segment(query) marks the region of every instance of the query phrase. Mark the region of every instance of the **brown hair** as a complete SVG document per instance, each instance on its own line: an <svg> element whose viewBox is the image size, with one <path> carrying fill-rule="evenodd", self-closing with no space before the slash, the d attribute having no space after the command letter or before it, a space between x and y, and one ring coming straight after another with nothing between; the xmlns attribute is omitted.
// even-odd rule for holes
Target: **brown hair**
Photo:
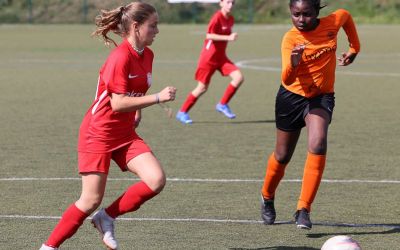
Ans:
<svg viewBox="0 0 400 250"><path fill-rule="evenodd" d="M140 2L133 2L125 6L121 6L116 8L112 10L101 10L101 14L96 17L95 22L97 28L92 34L92 36L101 36L108 47L112 43L117 46L116 42L107 35L109 31L111 31L119 36L124 37L129 33L131 24L136 21L139 25L143 23L154 13L156 13L156 9L151 5L146 3Z"/></svg>

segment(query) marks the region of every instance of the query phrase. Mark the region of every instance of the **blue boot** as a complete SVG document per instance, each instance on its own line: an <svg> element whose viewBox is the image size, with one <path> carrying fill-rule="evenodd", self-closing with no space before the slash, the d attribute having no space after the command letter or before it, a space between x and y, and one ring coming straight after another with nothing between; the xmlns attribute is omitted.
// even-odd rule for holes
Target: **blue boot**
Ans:
<svg viewBox="0 0 400 250"><path fill-rule="evenodd" d="M230 109L228 105L228 104L223 105L223 104L218 103L216 106L216 111L217 111L223 114L228 118L230 119L234 119L236 116Z"/></svg>
<svg viewBox="0 0 400 250"><path fill-rule="evenodd" d="M190 118L188 113L187 112L183 112L179 111L176 115L176 119L179 121L184 124L192 124L193 122Z"/></svg>

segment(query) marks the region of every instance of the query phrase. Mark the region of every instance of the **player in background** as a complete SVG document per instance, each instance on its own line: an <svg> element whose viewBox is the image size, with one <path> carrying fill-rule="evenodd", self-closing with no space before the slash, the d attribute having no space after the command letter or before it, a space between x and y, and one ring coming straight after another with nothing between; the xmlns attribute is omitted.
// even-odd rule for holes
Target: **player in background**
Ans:
<svg viewBox="0 0 400 250"><path fill-rule="evenodd" d="M102 201L104 195L111 159L115 161L122 171L129 171L137 175L141 179L126 190L123 194L107 207L96 212L92 218L92 223L101 234L102 240L109 249L117 249L117 242L114 236L114 222L116 217L137 210L143 203L157 195L164 187L166 179L163 169L147 144L136 134L135 129L139 124L141 116L140 109L159 103L174 101L176 89L170 86L155 94L145 95L152 82L152 73L153 53L149 48L158 32L158 15L153 6L140 2L133 2L127 5L119 7L110 11L103 11L96 19L97 30L92 34L101 36L106 44L115 43L107 34L111 31L123 37L122 43L111 52L106 61L100 70L95 100L87 112L80 127L78 147L78 160L79 170L82 180L82 190L80 198L68 207L46 242L42 245L41 250L56 250L67 239L74 235L87 217L98 208Z"/></svg>
<svg viewBox="0 0 400 250"><path fill-rule="evenodd" d="M202 95L206 92L209 86L212 75L213 75L217 69L223 76L230 76L231 80L222 97L216 106L216 110L226 116L227 118L232 119L236 117L228 105L228 103L234 95L244 80L241 72L238 68L226 55L226 50L228 42L236 40L238 36L237 33L232 33L232 28L234 24L234 17L230 14L235 3L235 0L220 0L220 10L215 13L209 22L205 41L199 59L197 69L195 75L195 79L198 83L195 89L190 92L176 116L177 120L184 124L191 124L192 122L189 116L188 112Z"/></svg>
<svg viewBox="0 0 400 250"><path fill-rule="evenodd" d="M275 114L277 131L275 149L268 161L264 183L261 190L262 196L261 215L265 224L273 224L276 217L274 205L275 192L279 183L284 175L285 169L293 154L302 128L306 127L308 135L308 152L304 170L301 193L297 205L297 210L295 214L295 220L298 228L311 229L312 225L310 218L311 205L316 195L324 169L326 160L328 127L330 123L335 103L334 90L336 61L337 37L340 28L344 29L349 41L349 50L341 55L338 59L340 66L347 66L353 62L360 50L360 44L356 28L351 15L346 10L340 9L323 18L318 18L319 12L322 7L319 0L290 0L289 6L292 20L294 27L287 32L283 38L282 45L282 82L276 97Z"/></svg>

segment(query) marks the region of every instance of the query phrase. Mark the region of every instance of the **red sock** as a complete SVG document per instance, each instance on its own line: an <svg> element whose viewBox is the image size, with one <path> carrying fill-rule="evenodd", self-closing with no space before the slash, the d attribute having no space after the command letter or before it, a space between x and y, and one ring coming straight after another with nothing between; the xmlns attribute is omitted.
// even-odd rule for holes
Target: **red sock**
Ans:
<svg viewBox="0 0 400 250"><path fill-rule="evenodd" d="M232 97L233 97L237 90L238 89L231 84L233 83L230 83L227 87L225 91L223 96L220 101L220 104L224 105L228 103Z"/></svg>
<svg viewBox="0 0 400 250"><path fill-rule="evenodd" d="M105 210L110 217L115 218L125 213L134 211L140 208L140 206L148 200L152 198L158 194L151 190L143 181L139 181L141 182L136 183L128 188L127 191L123 194L108 207Z"/></svg>
<svg viewBox="0 0 400 250"><path fill-rule="evenodd" d="M278 162L275 158L274 153L272 153L268 161L264 183L261 192L264 198L267 199L272 199L274 198L277 187L284 175L286 164L282 164Z"/></svg>
<svg viewBox="0 0 400 250"><path fill-rule="evenodd" d="M188 112L196 102L198 99L199 98L195 97L191 92L187 97L180 110L182 112Z"/></svg>
<svg viewBox="0 0 400 250"><path fill-rule="evenodd" d="M89 215L83 212L76 207L74 203L66 209L60 220L49 237L45 245L57 248L67 239L74 235L79 228L83 223L84 221Z"/></svg>
<svg viewBox="0 0 400 250"><path fill-rule="evenodd" d="M311 205L317 193L322 177L325 165L326 159L326 155L319 155L308 153L307 159L305 165L302 184L301 194L298 202L297 209L306 208L310 213L311 209Z"/></svg>

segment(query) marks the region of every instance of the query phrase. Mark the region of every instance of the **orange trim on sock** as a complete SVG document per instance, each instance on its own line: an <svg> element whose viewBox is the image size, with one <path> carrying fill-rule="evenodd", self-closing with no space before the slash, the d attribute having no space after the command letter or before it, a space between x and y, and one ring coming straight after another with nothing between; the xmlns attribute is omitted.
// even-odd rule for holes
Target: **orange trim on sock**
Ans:
<svg viewBox="0 0 400 250"><path fill-rule="evenodd" d="M326 160L326 155L318 155L308 152L307 158L305 164L303 177L301 193L298 202L297 206L297 210L304 208L311 212L311 205L317 193L322 177L325 166Z"/></svg>
<svg viewBox="0 0 400 250"><path fill-rule="evenodd" d="M286 164L282 164L278 162L275 158L274 154L273 152L269 158L267 165L266 172L266 173L263 186L261 190L262 196L266 199L273 199L275 195L275 192L280 182L284 175Z"/></svg>

